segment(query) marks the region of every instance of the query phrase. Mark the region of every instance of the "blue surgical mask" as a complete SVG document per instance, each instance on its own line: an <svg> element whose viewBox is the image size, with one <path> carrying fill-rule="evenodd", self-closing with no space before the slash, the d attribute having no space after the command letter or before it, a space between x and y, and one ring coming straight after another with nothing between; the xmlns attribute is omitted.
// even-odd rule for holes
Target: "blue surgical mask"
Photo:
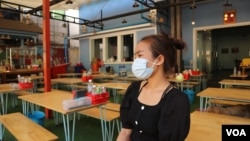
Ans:
<svg viewBox="0 0 250 141"><path fill-rule="evenodd" d="M147 60L143 58L139 58L135 59L132 65L132 71L135 76L140 79L147 79L151 76L153 72L153 68L155 64L156 63ZM147 67L147 62L149 62L153 63L152 67Z"/></svg>

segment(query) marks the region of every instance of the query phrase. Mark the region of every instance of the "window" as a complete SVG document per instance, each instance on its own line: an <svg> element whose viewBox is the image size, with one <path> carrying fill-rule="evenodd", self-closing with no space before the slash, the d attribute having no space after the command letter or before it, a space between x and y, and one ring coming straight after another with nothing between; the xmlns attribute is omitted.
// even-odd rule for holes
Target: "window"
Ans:
<svg viewBox="0 0 250 141"><path fill-rule="evenodd" d="M130 63L133 61L134 47L134 34L132 33L125 33L127 34L122 33L124 34L120 34L114 35L115 34L110 35L106 35L96 36L97 37L91 39L90 44L91 48L90 49L91 54L90 57L91 61L94 58L103 60L105 64L111 64L125 62Z"/></svg>
<svg viewBox="0 0 250 141"><path fill-rule="evenodd" d="M117 61L117 37L115 36L113 37L108 37L108 57L110 61L110 62L114 62Z"/></svg>
<svg viewBox="0 0 250 141"><path fill-rule="evenodd" d="M94 39L94 56L98 59L102 59L103 57L103 48L102 39L100 38L98 39Z"/></svg>
<svg viewBox="0 0 250 141"><path fill-rule="evenodd" d="M133 34L126 34L128 35L123 35L123 44L122 57L123 61L133 61L133 51L134 43Z"/></svg>

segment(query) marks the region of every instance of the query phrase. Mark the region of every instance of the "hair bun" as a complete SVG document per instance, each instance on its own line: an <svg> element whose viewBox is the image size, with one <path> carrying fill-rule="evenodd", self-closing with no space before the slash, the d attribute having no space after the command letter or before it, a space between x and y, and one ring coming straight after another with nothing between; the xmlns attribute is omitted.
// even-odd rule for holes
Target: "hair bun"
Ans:
<svg viewBox="0 0 250 141"><path fill-rule="evenodd" d="M181 50L186 47L186 44L183 40L174 38L170 38L170 40L175 48Z"/></svg>

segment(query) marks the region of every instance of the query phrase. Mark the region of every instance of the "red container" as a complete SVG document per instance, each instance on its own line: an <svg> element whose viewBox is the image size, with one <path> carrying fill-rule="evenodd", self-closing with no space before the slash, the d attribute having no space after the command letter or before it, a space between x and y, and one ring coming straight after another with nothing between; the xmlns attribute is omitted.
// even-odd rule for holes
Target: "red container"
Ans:
<svg viewBox="0 0 250 141"><path fill-rule="evenodd" d="M93 78L92 76L82 76L82 80L83 82L87 82Z"/></svg>
<svg viewBox="0 0 250 141"><path fill-rule="evenodd" d="M91 97L92 101L92 104L97 104L105 102L107 102L110 96L109 97L109 93L105 92L107 93L97 94L94 95L90 93L87 93L87 96Z"/></svg>
<svg viewBox="0 0 250 141"><path fill-rule="evenodd" d="M188 80L190 76L189 73L183 73L184 80Z"/></svg>
<svg viewBox="0 0 250 141"><path fill-rule="evenodd" d="M192 72L192 75L199 75L200 73L200 71L194 70L190 71Z"/></svg>
<svg viewBox="0 0 250 141"><path fill-rule="evenodd" d="M32 82L28 83L21 83L20 81L19 86L19 88L22 89L28 89L33 88L33 83Z"/></svg>

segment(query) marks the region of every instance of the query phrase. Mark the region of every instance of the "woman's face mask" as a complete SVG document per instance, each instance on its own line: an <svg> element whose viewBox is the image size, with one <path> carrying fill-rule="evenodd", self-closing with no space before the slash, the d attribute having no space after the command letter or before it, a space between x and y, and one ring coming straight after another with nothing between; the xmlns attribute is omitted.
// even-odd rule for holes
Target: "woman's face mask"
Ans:
<svg viewBox="0 0 250 141"><path fill-rule="evenodd" d="M147 60L143 58L139 58L135 59L132 65L132 71L135 76L140 79L147 79L151 76L153 72L153 68L155 64L156 63ZM153 64L152 67L147 67L147 62L149 62Z"/></svg>

